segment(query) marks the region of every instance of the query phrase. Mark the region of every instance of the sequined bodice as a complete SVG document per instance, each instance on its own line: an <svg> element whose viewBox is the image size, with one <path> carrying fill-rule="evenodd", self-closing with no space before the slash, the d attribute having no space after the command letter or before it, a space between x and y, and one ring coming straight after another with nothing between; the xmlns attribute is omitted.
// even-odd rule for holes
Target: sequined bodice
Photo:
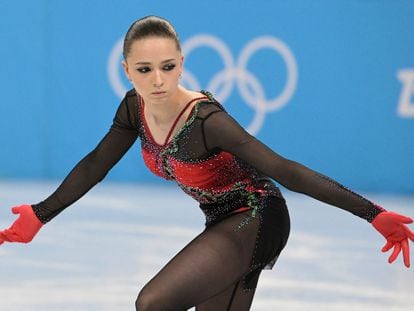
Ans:
<svg viewBox="0 0 414 311"><path fill-rule="evenodd" d="M192 124L196 118L199 108L199 103L197 103L188 118L183 128L174 136L170 142L163 145L157 144L152 137L146 124L144 115L141 110L140 116L143 126L141 141L141 149L143 158L146 165L152 173L165 179L174 181L188 194L201 203L211 203L224 202L230 193L233 197L237 192L248 192L264 191L255 185L253 171L244 165L233 155L224 151L218 151L205 159L194 159L185 161L176 156L178 149L178 145L182 145L184 140L189 139L188 129L191 131Z"/></svg>
<svg viewBox="0 0 414 311"><path fill-rule="evenodd" d="M243 170L237 163L233 155L226 152L222 152L206 160L195 163L190 163L182 162L176 159L165 150L160 151L158 148L152 148L147 145L143 144L142 149L143 158L148 168L155 174L166 179L176 181L179 186L188 194L201 203L213 203L223 199L226 193L248 188L253 190L251 177L246 170ZM239 187L242 183L247 187Z"/></svg>
<svg viewBox="0 0 414 311"><path fill-rule="evenodd" d="M212 223L228 214L249 209L256 211L260 207L259 200L267 195L282 196L278 188L268 179L257 173L255 169L232 154L223 150L217 149L206 157L200 156L195 156L191 149L185 150L185 146L191 145L196 146L196 140L207 141L204 136L198 137L193 134L203 126L202 121L195 125L196 121L199 117L200 106L204 102L197 102L182 129L167 143L162 146L155 142L147 126L141 109L140 115L142 127L141 132L141 151L146 166L156 175L166 179L175 181L183 191L200 203L200 207L206 217L206 223ZM207 118L212 113L207 113ZM204 130L199 131L204 134ZM193 153L193 157L188 156Z"/></svg>

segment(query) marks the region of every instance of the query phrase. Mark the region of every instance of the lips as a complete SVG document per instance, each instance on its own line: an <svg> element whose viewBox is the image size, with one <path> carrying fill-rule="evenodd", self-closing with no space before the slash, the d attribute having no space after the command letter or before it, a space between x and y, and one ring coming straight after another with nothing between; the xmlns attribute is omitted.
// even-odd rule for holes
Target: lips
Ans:
<svg viewBox="0 0 414 311"><path fill-rule="evenodd" d="M165 91L155 91L157 92L153 92L150 94L155 95L162 95L166 93Z"/></svg>

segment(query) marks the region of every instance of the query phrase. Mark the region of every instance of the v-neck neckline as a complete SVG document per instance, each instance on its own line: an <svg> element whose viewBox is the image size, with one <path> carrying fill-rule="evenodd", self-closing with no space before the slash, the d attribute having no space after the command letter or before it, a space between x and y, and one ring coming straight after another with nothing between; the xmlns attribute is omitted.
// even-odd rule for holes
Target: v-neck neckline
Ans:
<svg viewBox="0 0 414 311"><path fill-rule="evenodd" d="M208 99L207 95L195 98L189 101L180 112L177 116L169 130L169 131L165 139L163 144L158 143L154 138L145 117L144 108L145 110L145 104L141 96L140 99L140 105L141 117L146 132L152 142L156 145L160 147L165 147L169 145L182 130L186 125L188 121L192 115L194 111L194 109L197 105L197 103L193 106L182 127L173 135L172 134L177 125L178 122L184 113L190 106L194 101L200 101L204 99Z"/></svg>

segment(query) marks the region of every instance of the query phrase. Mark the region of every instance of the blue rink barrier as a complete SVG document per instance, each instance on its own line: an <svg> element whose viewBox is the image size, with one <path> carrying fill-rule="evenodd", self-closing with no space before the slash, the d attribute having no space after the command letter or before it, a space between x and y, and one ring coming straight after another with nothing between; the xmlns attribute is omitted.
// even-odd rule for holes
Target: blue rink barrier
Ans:
<svg viewBox="0 0 414 311"><path fill-rule="evenodd" d="M0 57L1 61L0 82L2 93L0 129L1 133L0 178L60 179L99 142L108 129L121 98L130 85L123 75L120 63L122 38L131 23L142 16L153 14L165 17L175 25L181 38L185 59L183 82L189 88L210 90L243 126L277 152L332 177L354 189L368 191L414 193L414 37L408 31L414 27L414 2L398 0L390 1L331 0L251 1L180 1L170 6L161 1L97 1L28 1L18 0L0 2ZM116 181L160 182L147 171L141 159L138 143L106 178Z"/></svg>

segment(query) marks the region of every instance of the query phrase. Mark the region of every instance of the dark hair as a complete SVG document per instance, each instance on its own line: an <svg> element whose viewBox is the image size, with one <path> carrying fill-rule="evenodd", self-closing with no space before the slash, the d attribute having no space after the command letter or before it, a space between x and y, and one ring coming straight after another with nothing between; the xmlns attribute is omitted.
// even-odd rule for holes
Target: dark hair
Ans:
<svg viewBox="0 0 414 311"><path fill-rule="evenodd" d="M131 45L137 40L146 38L151 37L157 37L168 38L174 40L176 44L179 51L181 51L181 48L179 40L178 35L176 31L170 22L163 18L155 16L146 16L134 22L130 27L126 34L124 39L123 50L123 55L125 60L131 49Z"/></svg>

